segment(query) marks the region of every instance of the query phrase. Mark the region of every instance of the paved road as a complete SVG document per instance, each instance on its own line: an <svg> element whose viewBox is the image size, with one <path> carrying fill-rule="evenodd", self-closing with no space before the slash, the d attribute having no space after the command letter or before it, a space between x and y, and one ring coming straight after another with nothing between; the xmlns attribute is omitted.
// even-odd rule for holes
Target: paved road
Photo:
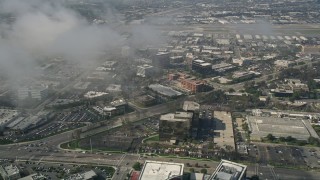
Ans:
<svg viewBox="0 0 320 180"><path fill-rule="evenodd" d="M114 180L123 179L130 170L133 164L138 161L143 162L148 159L149 160L166 161L170 162L171 161L182 163L188 163L193 167L197 162L201 166L205 164L209 167L207 172L212 173L217 166L219 162L181 159L162 157L141 157L137 154L113 154L109 155L107 154L93 153L88 154L80 152L72 151L47 152L41 151L33 151L26 154L26 150L13 151L13 147L6 147L2 146L0 150L1 157L8 157L15 158L19 161L36 161L47 162L45 161L53 162L57 162L86 164L91 163L89 164L104 165L110 165L115 167L119 167L118 173L114 176ZM297 170L284 169L280 168L275 168L271 166L249 165L248 168L247 175L250 176L257 174L259 175L261 179L272 179L276 180L281 179L307 179L309 180L314 179L318 179L320 176L320 172L308 172ZM185 171L188 171L190 167L185 167ZM198 170L202 169L201 168L194 168Z"/></svg>

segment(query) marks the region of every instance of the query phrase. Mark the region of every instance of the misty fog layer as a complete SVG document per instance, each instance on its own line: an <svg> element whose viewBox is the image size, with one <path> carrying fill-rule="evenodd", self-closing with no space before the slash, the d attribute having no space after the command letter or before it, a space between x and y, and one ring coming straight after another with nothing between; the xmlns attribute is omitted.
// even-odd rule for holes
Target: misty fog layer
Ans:
<svg viewBox="0 0 320 180"><path fill-rule="evenodd" d="M40 0L2 0L0 3L0 14L9 14L12 21L1 21L0 26L0 67L1 71L6 73L11 78L16 79L22 77L30 77L37 75L33 68L36 64L36 60L58 56L70 61L79 63L86 66L94 62L94 60L100 58L101 55L127 44L131 46L139 47L148 44L152 44L162 42L156 35L157 31L147 26L137 26L130 28L131 37L130 42L125 40L116 30L111 29L107 24L97 25L89 22L83 17L73 10L65 7L62 3ZM100 16L115 16L109 12Z"/></svg>

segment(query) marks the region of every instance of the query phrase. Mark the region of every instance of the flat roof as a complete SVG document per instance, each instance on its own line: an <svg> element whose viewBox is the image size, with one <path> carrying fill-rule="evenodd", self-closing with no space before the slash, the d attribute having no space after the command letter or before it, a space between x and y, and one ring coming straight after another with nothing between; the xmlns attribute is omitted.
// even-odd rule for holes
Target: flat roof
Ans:
<svg viewBox="0 0 320 180"><path fill-rule="evenodd" d="M199 110L200 108L200 104L197 103L193 101L184 101L183 108L183 110L188 111L192 111Z"/></svg>
<svg viewBox="0 0 320 180"><path fill-rule="evenodd" d="M152 84L148 86L150 87L148 88L150 88L155 91L159 93L160 94L171 97L175 96L179 96L183 94L182 93L173 89L169 87L158 84Z"/></svg>
<svg viewBox="0 0 320 180"><path fill-rule="evenodd" d="M216 125L214 132L215 132L214 143L218 145L219 147L223 148L229 146L235 149L235 144L234 137L232 120L231 113L226 111L214 111L213 115L215 122L215 127Z"/></svg>
<svg viewBox="0 0 320 180"><path fill-rule="evenodd" d="M205 61L198 59L194 60L193 61L200 63L205 63Z"/></svg>
<svg viewBox="0 0 320 180"><path fill-rule="evenodd" d="M146 160L142 170L140 174L139 180L166 180L171 178L174 177L183 175L184 164L182 163L163 162L159 161L152 161Z"/></svg>
<svg viewBox="0 0 320 180"><path fill-rule="evenodd" d="M121 89L121 85L115 84L110 84L106 89L106 91L113 91L111 92L119 91L117 92L123 91Z"/></svg>
<svg viewBox="0 0 320 180"><path fill-rule="evenodd" d="M25 117L20 117L16 119L10 123L5 127L10 128L11 128L15 126L21 122L21 121L25 119Z"/></svg>
<svg viewBox="0 0 320 180"><path fill-rule="evenodd" d="M14 174L19 174L19 170L17 166L10 164L12 165L7 166L4 168L6 172L8 175L9 176L16 175Z"/></svg>
<svg viewBox="0 0 320 180"><path fill-rule="evenodd" d="M253 138L258 138L265 137L269 134L271 133L273 135L277 137L286 137L291 136L297 139L303 140L307 140L310 136L318 137L312 128L309 121L297 118L287 118L269 117L251 116L247 116L247 119L249 127L252 133L253 134L251 134Z"/></svg>
<svg viewBox="0 0 320 180"><path fill-rule="evenodd" d="M224 63L216 64L212 65L212 69L216 69L228 67L235 67L231 64L227 63L222 62Z"/></svg>
<svg viewBox="0 0 320 180"><path fill-rule="evenodd" d="M213 64L209 63L203 63L199 65L203 66L211 66Z"/></svg>
<svg viewBox="0 0 320 180"><path fill-rule="evenodd" d="M177 112L175 113L170 113L162 115L161 114L160 120L173 121L183 121L181 122L190 121L192 119L193 115L193 113L191 112Z"/></svg>
<svg viewBox="0 0 320 180"><path fill-rule="evenodd" d="M5 109L0 109L0 126L4 125L11 122L11 121L19 115L19 112L17 110Z"/></svg>
<svg viewBox="0 0 320 180"><path fill-rule="evenodd" d="M221 160L220 164L218 166L215 171L210 178L210 180L231 180L242 180L246 172L247 166L242 164L237 163L230 161L225 160Z"/></svg>

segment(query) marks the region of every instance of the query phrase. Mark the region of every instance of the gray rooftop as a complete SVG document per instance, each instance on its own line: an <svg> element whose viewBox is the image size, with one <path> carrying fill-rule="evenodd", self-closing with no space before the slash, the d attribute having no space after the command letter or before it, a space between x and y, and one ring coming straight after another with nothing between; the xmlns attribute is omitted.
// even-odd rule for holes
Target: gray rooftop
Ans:
<svg viewBox="0 0 320 180"><path fill-rule="evenodd" d="M182 93L173 89L169 87L158 84L153 84L149 85L149 88L153 90L154 91L158 92L158 93L163 95L166 96L171 97L178 96L182 95Z"/></svg>

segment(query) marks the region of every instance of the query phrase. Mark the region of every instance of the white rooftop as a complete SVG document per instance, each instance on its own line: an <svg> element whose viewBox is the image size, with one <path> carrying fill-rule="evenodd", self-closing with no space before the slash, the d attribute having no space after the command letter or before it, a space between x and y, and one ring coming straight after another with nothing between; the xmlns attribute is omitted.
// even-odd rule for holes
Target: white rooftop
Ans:
<svg viewBox="0 0 320 180"><path fill-rule="evenodd" d="M161 120L170 121L182 121L180 122L190 121L192 119L193 115L193 113L191 112L178 112L174 113L170 113L166 114L160 116L160 122Z"/></svg>
<svg viewBox="0 0 320 180"><path fill-rule="evenodd" d="M8 176L13 176L11 175L19 174L19 171L18 167L13 165L8 165L10 166L7 166L4 168Z"/></svg>
<svg viewBox="0 0 320 180"><path fill-rule="evenodd" d="M11 120L15 118L19 115L19 112L16 110L4 109L0 109L0 126L1 126L5 124L10 123Z"/></svg>
<svg viewBox="0 0 320 180"><path fill-rule="evenodd" d="M218 166L215 171L210 178L210 180L242 180L245 176L246 171L247 167L246 165L239 164L234 162L225 160L221 160L220 164Z"/></svg>
<svg viewBox="0 0 320 180"><path fill-rule="evenodd" d="M83 96L86 98L94 98L106 95L109 93L103 92L90 91L88 92Z"/></svg>
<svg viewBox="0 0 320 180"><path fill-rule="evenodd" d="M140 180L165 180L176 176L180 176L183 175L183 171L184 165L183 163L173 163L169 162L151 161L145 161L144 167L143 168L140 174L139 179Z"/></svg>
<svg viewBox="0 0 320 180"><path fill-rule="evenodd" d="M190 110L191 111L199 110L200 108L200 104L197 103L192 101L185 101L183 105L183 110L188 111Z"/></svg>

